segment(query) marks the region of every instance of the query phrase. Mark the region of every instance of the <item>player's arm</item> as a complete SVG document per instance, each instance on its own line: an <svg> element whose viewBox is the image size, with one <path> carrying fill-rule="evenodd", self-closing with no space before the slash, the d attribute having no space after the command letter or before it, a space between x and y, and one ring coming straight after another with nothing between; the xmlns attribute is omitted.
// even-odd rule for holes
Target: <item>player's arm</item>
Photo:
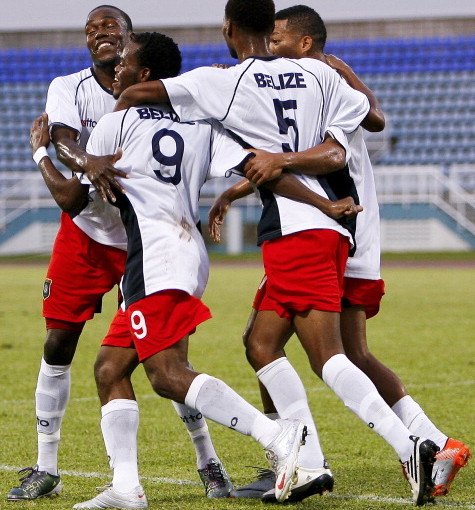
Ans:
<svg viewBox="0 0 475 510"><path fill-rule="evenodd" d="M271 181L266 182L263 187L281 196L297 201L309 204L317 208L325 214L335 220L345 217L353 217L364 209L360 206L355 204L353 198L349 197L342 199L333 202L319 195L311 190L301 182L293 175L283 172L281 176ZM208 218L210 235L215 242L220 242L221 238L221 227L232 203L237 200L253 193L254 187L248 179L243 179L223 192L215 201L209 212Z"/></svg>
<svg viewBox="0 0 475 510"><path fill-rule="evenodd" d="M37 164L44 180L54 199L58 205L64 212L71 213L78 213L88 204L88 192L89 186L82 185L76 175L68 179L56 168L47 154L46 149L50 143L50 139L48 131L48 116L44 113L34 120L30 130L30 144L34 160Z"/></svg>
<svg viewBox="0 0 475 510"><path fill-rule="evenodd" d="M113 192L111 186L123 193L123 188L116 179L116 177L127 177L124 172L115 168L114 164L122 156L120 151L112 155L96 156L89 154L77 144L77 133L73 128L58 124L54 124L51 128L51 140L55 147L57 156L60 161L74 172L85 173L90 181L104 200L109 199L115 203L115 197Z"/></svg>
<svg viewBox="0 0 475 510"><path fill-rule="evenodd" d="M385 117L379 102L372 90L366 86L354 72L351 67L342 60L333 55L325 55L327 64L338 72L352 88L365 94L369 101L370 105L370 109L367 115L360 125L370 132L378 132L383 130L385 126Z"/></svg>
<svg viewBox="0 0 475 510"><path fill-rule="evenodd" d="M263 185L265 182L270 181L281 175L284 170L291 172L296 172L308 175L324 175L341 169L345 166L346 160L346 152L343 146L335 139L328 134L323 143L304 151L297 152L273 153L252 149L256 156L247 162L244 169L244 176L257 185Z"/></svg>
<svg viewBox="0 0 475 510"><path fill-rule="evenodd" d="M138 83L130 86L122 92L117 101L114 111L124 110L133 106L149 103L169 103L169 97L165 87L160 79L155 81L150 81Z"/></svg>

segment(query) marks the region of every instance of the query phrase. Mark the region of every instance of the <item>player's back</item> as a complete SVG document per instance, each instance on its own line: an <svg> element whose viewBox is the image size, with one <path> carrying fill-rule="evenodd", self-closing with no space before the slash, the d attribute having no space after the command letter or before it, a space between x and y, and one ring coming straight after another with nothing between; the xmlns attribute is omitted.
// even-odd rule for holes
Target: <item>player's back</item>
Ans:
<svg viewBox="0 0 475 510"><path fill-rule="evenodd" d="M192 120L214 118L252 147L275 152L305 150L321 142L328 126L335 125L344 130L353 131L367 112L367 100L363 95L342 83L337 73L324 64L314 59L294 60L276 57L263 58L251 57L240 64L227 69L209 68L199 68L172 79L163 80L172 106L182 120Z"/></svg>
<svg viewBox="0 0 475 510"><path fill-rule="evenodd" d="M222 127L211 121L180 123L172 110L165 105L138 107L106 115L94 130L88 145L88 152L98 155L113 153L120 147L125 151L116 166L129 174L129 178L121 180L126 192L117 199L128 236L128 257L124 282L124 292L127 305L145 295L169 288L181 289L193 295L201 296L206 284L208 272L208 259L203 239L198 226L199 220L198 200L201 187L209 177L223 176L227 170L241 163L248 154L227 135Z"/></svg>

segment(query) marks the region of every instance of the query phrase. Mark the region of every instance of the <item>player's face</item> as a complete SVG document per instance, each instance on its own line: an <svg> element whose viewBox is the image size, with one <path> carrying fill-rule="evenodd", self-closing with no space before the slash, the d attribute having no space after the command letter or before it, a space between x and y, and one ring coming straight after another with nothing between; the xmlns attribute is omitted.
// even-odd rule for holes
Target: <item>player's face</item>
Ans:
<svg viewBox="0 0 475 510"><path fill-rule="evenodd" d="M122 53L118 64L115 68L115 77L112 84L113 92L113 97L117 99L123 90L134 84L138 83L139 81L143 81L144 72L145 68L139 65L137 57L137 52L141 46L133 42L129 42L124 49Z"/></svg>
<svg viewBox="0 0 475 510"><path fill-rule="evenodd" d="M278 56L297 59L303 57L304 54L301 48L301 36L287 27L287 20L276 20L273 33L271 34L269 47L271 52Z"/></svg>
<svg viewBox="0 0 475 510"><path fill-rule="evenodd" d="M116 63L122 50L129 39L129 35L126 22L116 9L108 7L103 7L91 11L85 26L86 43L92 59L95 65L102 66Z"/></svg>

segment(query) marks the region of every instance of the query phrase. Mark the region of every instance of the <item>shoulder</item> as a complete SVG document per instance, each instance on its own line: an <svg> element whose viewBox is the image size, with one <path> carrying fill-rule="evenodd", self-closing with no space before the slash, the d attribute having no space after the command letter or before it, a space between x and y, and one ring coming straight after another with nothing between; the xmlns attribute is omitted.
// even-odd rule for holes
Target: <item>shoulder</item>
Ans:
<svg viewBox="0 0 475 510"><path fill-rule="evenodd" d="M103 129L107 129L113 126L120 126L123 122L127 115L130 111L130 109L122 110L122 111L107 113L100 118L96 126L93 131L94 132L99 128Z"/></svg>
<svg viewBox="0 0 475 510"><path fill-rule="evenodd" d="M76 90L80 85L80 84L93 78L93 75L90 68L78 72L67 75L57 77L53 79L50 85L50 90L60 90L58 89L67 90L65 89Z"/></svg>

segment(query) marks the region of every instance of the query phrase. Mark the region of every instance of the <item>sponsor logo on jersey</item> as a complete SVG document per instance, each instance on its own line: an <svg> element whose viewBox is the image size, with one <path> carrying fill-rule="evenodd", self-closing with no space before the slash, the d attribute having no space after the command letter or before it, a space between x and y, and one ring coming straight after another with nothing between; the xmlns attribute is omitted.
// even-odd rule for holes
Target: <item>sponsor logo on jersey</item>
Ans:
<svg viewBox="0 0 475 510"><path fill-rule="evenodd" d="M84 127L94 128L97 125L97 121L96 121L92 119L82 119L81 121L81 125Z"/></svg>
<svg viewBox="0 0 475 510"><path fill-rule="evenodd" d="M254 75L256 83L259 88L263 88L268 87L277 90L285 89L302 88L307 88L304 77L302 73L288 73L278 74L277 77L261 73L255 73Z"/></svg>
<svg viewBox="0 0 475 510"><path fill-rule="evenodd" d="M46 300L49 296L50 298L51 287L52 283L52 279L46 278L43 287L43 299Z"/></svg>

